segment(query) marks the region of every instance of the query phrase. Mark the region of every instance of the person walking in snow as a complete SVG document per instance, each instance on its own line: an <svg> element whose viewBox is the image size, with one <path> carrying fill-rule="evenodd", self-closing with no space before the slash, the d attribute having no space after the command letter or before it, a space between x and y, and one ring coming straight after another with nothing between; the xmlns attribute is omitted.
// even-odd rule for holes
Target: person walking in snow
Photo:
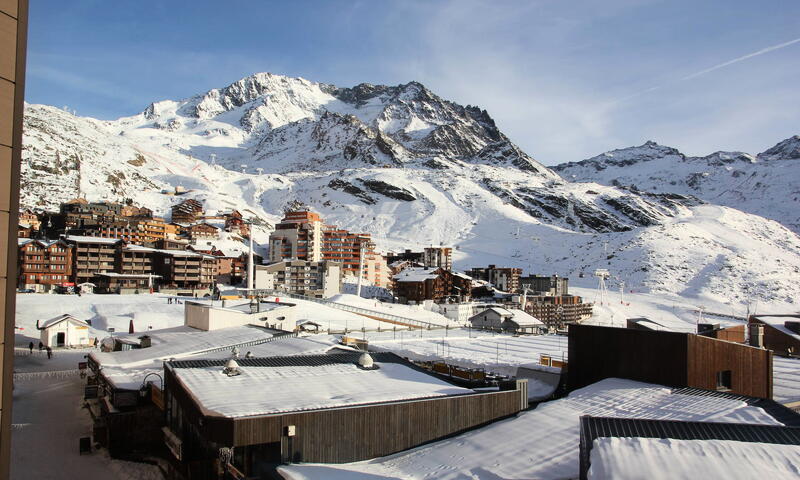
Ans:
<svg viewBox="0 0 800 480"><path fill-rule="evenodd" d="M52 357L52 351L51 347L47 346L46 349L48 359L51 359Z"/></svg>
<svg viewBox="0 0 800 480"><path fill-rule="evenodd" d="M32 341L29 344L29 349L31 356L32 354L34 345Z"/></svg>
<svg viewBox="0 0 800 480"><path fill-rule="evenodd" d="M40 340L38 347L38 348L40 352L40 354L43 348L43 344Z"/></svg>

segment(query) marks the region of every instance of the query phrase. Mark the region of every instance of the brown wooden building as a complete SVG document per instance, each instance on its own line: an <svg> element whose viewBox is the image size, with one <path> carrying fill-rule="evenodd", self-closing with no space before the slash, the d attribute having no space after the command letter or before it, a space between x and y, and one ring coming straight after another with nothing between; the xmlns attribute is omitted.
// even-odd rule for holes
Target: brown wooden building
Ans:
<svg viewBox="0 0 800 480"><path fill-rule="evenodd" d="M62 240L50 241L44 241L27 239L19 241L18 266L18 288L28 288L40 291L46 291L57 286L67 286L71 281L73 264L72 266L73 247Z"/></svg>
<svg viewBox="0 0 800 480"><path fill-rule="evenodd" d="M749 326L752 330L756 325L761 325L763 329L763 333L762 346L773 351L779 355L795 355L800 354L800 314L787 314L785 315L753 315L748 318ZM751 345L754 338L753 332L751 332Z"/></svg>
<svg viewBox="0 0 800 480"><path fill-rule="evenodd" d="M202 203L194 199L187 199L171 207L172 215L171 222L189 224L194 223L199 220L204 214Z"/></svg>
<svg viewBox="0 0 800 480"><path fill-rule="evenodd" d="M640 330L582 325L569 325L568 390L574 390L589 385L603 379L615 377L676 387L689 387L723 391L767 399L772 399L772 351L686 333Z"/></svg>
<svg viewBox="0 0 800 480"><path fill-rule="evenodd" d="M515 382L512 390L479 393L447 383L391 353L371 354L375 365L363 368L358 365L361 353L349 353L288 357L240 359L229 380L222 371L226 360L190 360L165 362L164 372L167 421L165 440L179 468L190 478L217 478L203 475L217 471L220 448L232 448L231 465L224 467L247 478L267 478L277 464L291 462L314 462L339 463L363 460L398 452L512 415L527 407L527 381ZM322 400L316 408L304 408L307 395L294 378L276 377L268 371L291 366L294 375L315 375L315 381L338 386L342 394ZM230 383L230 402L213 400L225 383ZM204 384L210 370L217 372L209 385ZM274 395L257 393L265 389L281 393ZM361 381L371 384L368 390L357 386ZM239 383L249 385L245 390L235 388Z"/></svg>
<svg viewBox="0 0 800 480"><path fill-rule="evenodd" d="M156 250L153 255L153 273L161 276L161 287L197 290L210 289L216 281L217 271L217 262L215 257L187 251L171 250Z"/></svg>
<svg viewBox="0 0 800 480"><path fill-rule="evenodd" d="M219 229L216 227L207 223L195 223L184 228L184 233L189 236L189 238L193 240L202 239L219 239Z"/></svg>

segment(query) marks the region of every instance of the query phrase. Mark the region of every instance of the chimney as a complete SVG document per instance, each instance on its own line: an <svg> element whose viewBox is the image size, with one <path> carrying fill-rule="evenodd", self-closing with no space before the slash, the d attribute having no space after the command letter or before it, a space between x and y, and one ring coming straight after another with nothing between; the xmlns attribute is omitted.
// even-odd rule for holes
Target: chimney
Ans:
<svg viewBox="0 0 800 480"><path fill-rule="evenodd" d="M760 348L764 348L764 325L759 323L751 323L748 325L749 329L749 344L754 347Z"/></svg>

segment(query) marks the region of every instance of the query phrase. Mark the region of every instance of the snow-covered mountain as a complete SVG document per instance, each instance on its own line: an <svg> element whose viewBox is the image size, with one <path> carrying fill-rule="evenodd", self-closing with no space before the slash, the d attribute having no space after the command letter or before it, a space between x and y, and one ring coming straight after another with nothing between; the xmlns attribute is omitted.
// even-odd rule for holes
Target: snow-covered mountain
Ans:
<svg viewBox="0 0 800 480"><path fill-rule="evenodd" d="M534 272L555 272L572 276L606 267L632 288L723 295L733 302L752 297L792 302L800 288L785 280L800 272L800 238L777 223L732 209L716 207L684 193L654 193L606 184L569 182L528 155L501 133L487 111L443 100L416 82L392 87L364 84L348 89L263 72L185 100L154 102L138 115L108 122L82 118L52 107L28 104L25 122L22 205L54 210L60 201L81 194L93 200L126 197L166 215L175 197L161 193L181 184L213 210L235 208L271 223L279 219L285 207L301 203L317 209L330 224L372 233L381 249L413 248L433 244L456 245L456 266L465 267L487 263L515 264ZM778 263L767 263L760 255L769 255Z"/></svg>
<svg viewBox="0 0 800 480"><path fill-rule="evenodd" d="M775 220L796 232L800 232L800 136L794 136L757 155L740 152L716 152L704 157L688 157L673 148L656 144L650 141L640 146L610 151L586 160L558 165L554 169L566 179L572 181L592 181L608 185L625 186L631 189L661 193L672 193L695 196L710 203L727 206Z"/></svg>

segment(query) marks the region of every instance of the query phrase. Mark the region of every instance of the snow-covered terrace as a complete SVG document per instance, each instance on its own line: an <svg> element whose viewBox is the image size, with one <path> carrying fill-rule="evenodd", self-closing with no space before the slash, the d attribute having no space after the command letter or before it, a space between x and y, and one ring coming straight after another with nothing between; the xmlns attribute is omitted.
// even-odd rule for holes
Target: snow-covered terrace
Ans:
<svg viewBox="0 0 800 480"><path fill-rule="evenodd" d="M401 479L532 478L554 479L579 477L579 416L585 415L629 418L780 425L778 421L760 408L751 406L742 401L729 398L672 393L671 389L661 386L619 379L607 379L571 393L568 397L539 405L535 410L525 412L514 418L498 422L483 428L401 453L369 461L338 465L313 464L284 466L279 468L285 478L306 480L346 478L356 480Z"/></svg>
<svg viewBox="0 0 800 480"><path fill-rule="evenodd" d="M461 328L456 329L424 331L370 333L366 335L371 349L382 351L391 351L401 356L420 361L442 360L450 364L470 368L481 368L503 374L514 375L519 366L537 363L543 353L559 360L568 360L568 340L567 336L551 335L537 335L515 336L508 334L497 334L484 331Z"/></svg>
<svg viewBox="0 0 800 480"><path fill-rule="evenodd" d="M240 375L230 376L223 373L220 361L211 366L202 361L196 367L190 362L177 362L169 365L176 376L203 408L226 417L237 417L359 405L383 402L468 394L474 391L452 385L402 363L376 360L377 369L362 369L353 361L341 360L340 355L319 356L240 360ZM358 355L346 355L349 360L355 359Z"/></svg>

